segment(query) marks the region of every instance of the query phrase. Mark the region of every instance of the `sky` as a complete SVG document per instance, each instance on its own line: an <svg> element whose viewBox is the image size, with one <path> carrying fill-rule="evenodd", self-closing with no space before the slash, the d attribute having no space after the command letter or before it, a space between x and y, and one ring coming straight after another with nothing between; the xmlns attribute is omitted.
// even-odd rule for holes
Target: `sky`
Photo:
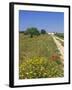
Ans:
<svg viewBox="0 0 72 90"><path fill-rule="evenodd" d="M58 32L63 33L64 31L64 13L62 12L51 12L37 11L30 11L20 10L19 13L19 31L24 31L28 28L32 27L36 27L40 32L41 29L45 29L47 32Z"/></svg>

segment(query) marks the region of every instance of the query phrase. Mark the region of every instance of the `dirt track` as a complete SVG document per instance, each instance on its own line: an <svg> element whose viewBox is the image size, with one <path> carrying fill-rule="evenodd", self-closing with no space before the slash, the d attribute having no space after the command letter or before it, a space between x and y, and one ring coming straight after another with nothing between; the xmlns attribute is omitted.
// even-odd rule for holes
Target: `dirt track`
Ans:
<svg viewBox="0 0 72 90"><path fill-rule="evenodd" d="M55 37L53 34L52 37L57 46L57 47L61 54L61 56L60 56L63 61L64 59L64 48L61 44L56 38L57 38L59 37Z"/></svg>
<svg viewBox="0 0 72 90"><path fill-rule="evenodd" d="M64 41L64 40L56 36L55 37L55 38L61 40L63 43Z"/></svg>

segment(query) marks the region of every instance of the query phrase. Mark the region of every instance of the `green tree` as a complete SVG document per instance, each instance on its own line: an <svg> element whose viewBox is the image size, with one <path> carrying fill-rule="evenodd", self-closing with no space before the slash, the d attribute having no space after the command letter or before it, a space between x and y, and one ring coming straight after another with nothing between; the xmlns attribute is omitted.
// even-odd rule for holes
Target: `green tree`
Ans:
<svg viewBox="0 0 72 90"><path fill-rule="evenodd" d="M29 33L26 31L24 31L24 35L28 35Z"/></svg>
<svg viewBox="0 0 72 90"><path fill-rule="evenodd" d="M36 36L40 35L40 33L37 28L33 27L32 28L28 28L26 31L26 33L30 34L31 39L33 36L34 35L38 35Z"/></svg>
<svg viewBox="0 0 72 90"><path fill-rule="evenodd" d="M46 34L46 32L43 28L41 31L41 34Z"/></svg>

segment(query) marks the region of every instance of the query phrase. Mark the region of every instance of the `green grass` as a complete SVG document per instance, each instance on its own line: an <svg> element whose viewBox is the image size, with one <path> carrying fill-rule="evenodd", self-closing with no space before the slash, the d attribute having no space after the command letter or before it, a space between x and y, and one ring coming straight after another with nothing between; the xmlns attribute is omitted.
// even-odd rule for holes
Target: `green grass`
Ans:
<svg viewBox="0 0 72 90"><path fill-rule="evenodd" d="M39 78L47 78L51 77L49 78L54 77L62 77L64 76L63 65L61 62L60 58L60 54L56 46L56 45L53 40L52 37L46 34L44 35L35 36L32 38L31 39L29 35L24 35L23 33L19 33L19 53L20 51L19 56L19 79L24 79L28 78L26 79Z"/></svg>

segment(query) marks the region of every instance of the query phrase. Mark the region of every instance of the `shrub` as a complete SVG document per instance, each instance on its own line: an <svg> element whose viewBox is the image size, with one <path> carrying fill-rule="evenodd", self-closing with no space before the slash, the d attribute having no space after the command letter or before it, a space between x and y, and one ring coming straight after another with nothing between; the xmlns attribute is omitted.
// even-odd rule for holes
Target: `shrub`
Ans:
<svg viewBox="0 0 72 90"><path fill-rule="evenodd" d="M55 35L63 39L64 37L64 33L56 33Z"/></svg>
<svg viewBox="0 0 72 90"><path fill-rule="evenodd" d="M41 31L41 34L46 34L46 32L43 28Z"/></svg>
<svg viewBox="0 0 72 90"><path fill-rule="evenodd" d="M24 31L24 35L28 35L29 33L26 31Z"/></svg>

